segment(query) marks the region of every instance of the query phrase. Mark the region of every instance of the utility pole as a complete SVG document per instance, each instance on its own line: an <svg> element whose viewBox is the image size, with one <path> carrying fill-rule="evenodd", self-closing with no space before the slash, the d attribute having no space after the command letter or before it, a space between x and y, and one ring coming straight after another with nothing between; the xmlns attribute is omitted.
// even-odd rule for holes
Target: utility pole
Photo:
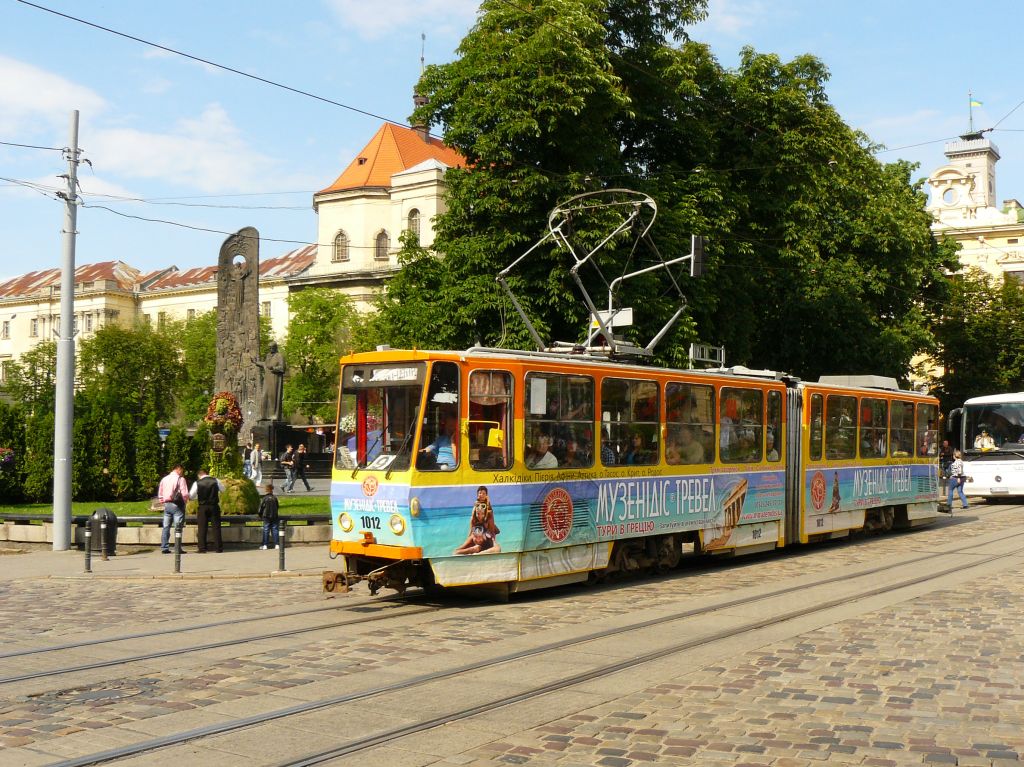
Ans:
<svg viewBox="0 0 1024 767"><path fill-rule="evenodd" d="M71 544L71 498L74 378L75 374L74 325L75 258L77 209L77 168L80 161L78 143L79 112L74 110L71 117L69 150L65 150L68 162L67 193L61 196L65 199L65 212L61 282L59 337L57 341L54 456L53 517L53 551L67 551Z"/></svg>

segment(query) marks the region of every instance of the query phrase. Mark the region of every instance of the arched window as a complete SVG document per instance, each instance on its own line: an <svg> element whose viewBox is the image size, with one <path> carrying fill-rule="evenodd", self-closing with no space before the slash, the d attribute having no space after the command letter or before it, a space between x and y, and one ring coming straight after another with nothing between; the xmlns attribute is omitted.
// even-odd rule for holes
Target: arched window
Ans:
<svg viewBox="0 0 1024 767"><path fill-rule="evenodd" d="M375 244L375 260L387 260L389 255L390 243L389 237L386 231L383 230L377 234Z"/></svg>
<svg viewBox="0 0 1024 767"><path fill-rule="evenodd" d="M334 240L334 244L332 258L332 262L341 262L349 260L349 240L347 234L343 231L339 231Z"/></svg>
<svg viewBox="0 0 1024 767"><path fill-rule="evenodd" d="M420 240L420 213L418 209L412 209L408 215L408 224L407 228L413 237L416 243L419 244Z"/></svg>

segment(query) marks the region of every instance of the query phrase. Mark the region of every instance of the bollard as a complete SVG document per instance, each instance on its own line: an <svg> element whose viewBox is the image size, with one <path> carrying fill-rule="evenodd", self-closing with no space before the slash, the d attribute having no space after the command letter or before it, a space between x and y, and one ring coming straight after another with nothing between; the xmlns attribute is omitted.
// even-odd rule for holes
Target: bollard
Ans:
<svg viewBox="0 0 1024 767"><path fill-rule="evenodd" d="M85 566L84 573L91 573L91 529L88 522L85 527Z"/></svg>
<svg viewBox="0 0 1024 767"><path fill-rule="evenodd" d="M106 519L105 517L101 519L100 530L100 534L101 540L100 544L101 550L101 561L108 561L107 545L106 538L107 538L106 531Z"/></svg>
<svg viewBox="0 0 1024 767"><path fill-rule="evenodd" d="M175 544L174 567L174 572L177 574L181 572L182 537L182 532L180 526L175 526Z"/></svg>
<svg viewBox="0 0 1024 767"><path fill-rule="evenodd" d="M283 520L279 523L278 538L278 557L279 561L278 566L278 571L285 572L285 538L286 528Z"/></svg>

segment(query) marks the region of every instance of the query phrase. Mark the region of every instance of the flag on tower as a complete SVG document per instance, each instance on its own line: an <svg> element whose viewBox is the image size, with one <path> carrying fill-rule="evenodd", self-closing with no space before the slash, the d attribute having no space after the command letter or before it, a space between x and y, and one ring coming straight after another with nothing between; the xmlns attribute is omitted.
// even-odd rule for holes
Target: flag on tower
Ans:
<svg viewBox="0 0 1024 767"><path fill-rule="evenodd" d="M983 102L980 101L972 98L970 101L970 106L974 107L978 107L983 106Z"/></svg>

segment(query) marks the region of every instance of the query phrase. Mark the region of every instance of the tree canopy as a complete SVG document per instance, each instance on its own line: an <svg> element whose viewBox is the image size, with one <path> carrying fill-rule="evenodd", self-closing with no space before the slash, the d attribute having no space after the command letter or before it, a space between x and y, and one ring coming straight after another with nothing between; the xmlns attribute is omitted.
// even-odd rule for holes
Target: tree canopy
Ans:
<svg viewBox="0 0 1024 767"><path fill-rule="evenodd" d="M956 268L953 249L933 241L921 189L911 182L912 166L876 160L877 146L845 124L826 97L827 68L810 54L787 61L746 48L736 70L723 69L707 46L687 39L685 27L705 14L701 0L650 3L639 0L539 0L527 6L496 1L484 3L478 21L462 41L455 62L426 68L418 89L429 101L412 116L415 122L442 127L447 141L467 157L467 167L447 171L447 211L438 217L431 251L405 239L400 270L380 304L380 330L392 345L459 348L478 342L517 348L529 345L526 331L495 284L495 275L541 237L554 204L582 192L623 187L649 194L660 206L652 236L666 258L688 253L691 232L708 237L705 279L685 281L689 313L662 346L665 361L678 362L690 340L725 345L728 362L786 370L810 379L822 373L878 373L906 378L912 355L933 342L922 302L943 300L945 269ZM570 258L553 247L542 246L520 265L510 284L533 321L552 340L577 340L588 315L569 276ZM635 337L645 339L666 320L672 305L662 280L652 277L631 282L623 291L622 304L638 307ZM634 253L613 247L605 256L606 273L617 276ZM601 234L584 228L571 233L582 246L593 245Z"/></svg>

